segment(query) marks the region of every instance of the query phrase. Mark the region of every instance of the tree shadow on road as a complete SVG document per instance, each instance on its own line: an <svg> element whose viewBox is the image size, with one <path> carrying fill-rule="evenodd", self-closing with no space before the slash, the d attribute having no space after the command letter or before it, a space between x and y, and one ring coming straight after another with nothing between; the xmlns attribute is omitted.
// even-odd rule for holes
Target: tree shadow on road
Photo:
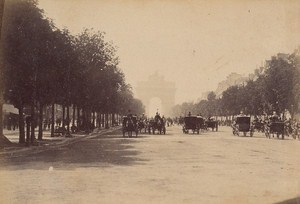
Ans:
<svg viewBox="0 0 300 204"><path fill-rule="evenodd" d="M30 169L46 170L51 166L57 169L68 170L72 170L77 168L94 167L102 167L114 165L142 165L146 160L141 159L137 156L141 153L134 148L134 144L138 142L138 138L128 139L113 137L106 135L105 138L99 137L83 140L75 143L54 148L49 148L42 151L34 151L20 156L6 156L1 159L1 169L15 170Z"/></svg>
<svg viewBox="0 0 300 204"><path fill-rule="evenodd" d="M279 202L275 203L278 204L299 204L300 202L300 197L296 197L296 198L291 199Z"/></svg>

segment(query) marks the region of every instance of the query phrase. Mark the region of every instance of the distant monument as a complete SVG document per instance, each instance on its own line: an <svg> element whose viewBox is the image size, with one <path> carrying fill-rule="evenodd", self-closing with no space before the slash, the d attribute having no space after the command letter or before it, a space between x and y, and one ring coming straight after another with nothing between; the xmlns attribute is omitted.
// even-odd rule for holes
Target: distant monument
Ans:
<svg viewBox="0 0 300 204"><path fill-rule="evenodd" d="M138 98L142 101L145 106L146 110L146 114L149 116L156 114L154 113L149 113L150 111L150 100L156 97L160 99L162 103L162 109L163 113L167 116L171 114L171 109L175 104L175 91L176 93L175 83L166 81L165 80L163 76L160 76L157 72L154 74L149 76L148 80L146 81L142 81L138 82L136 89L137 97Z"/></svg>

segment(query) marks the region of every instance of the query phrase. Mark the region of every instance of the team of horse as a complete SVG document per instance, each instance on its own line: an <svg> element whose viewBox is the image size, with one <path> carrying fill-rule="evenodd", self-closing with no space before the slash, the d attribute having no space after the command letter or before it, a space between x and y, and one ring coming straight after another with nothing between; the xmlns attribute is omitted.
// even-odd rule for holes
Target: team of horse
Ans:
<svg viewBox="0 0 300 204"><path fill-rule="evenodd" d="M140 119L138 122L138 128L140 133L145 132L143 133L155 134L157 130L159 134L166 134L166 129L165 124L166 126L166 121L161 118L158 118L154 119Z"/></svg>
<svg viewBox="0 0 300 204"><path fill-rule="evenodd" d="M138 135L138 133L144 133L155 134L157 130L158 135L159 134L166 134L166 129L165 124L166 126L166 121L162 118L156 118L152 119L142 118L139 119L135 116L130 117L125 116L123 119L122 128L123 136L124 138L127 132L128 136L128 137L132 137L133 133L135 133L136 138Z"/></svg>

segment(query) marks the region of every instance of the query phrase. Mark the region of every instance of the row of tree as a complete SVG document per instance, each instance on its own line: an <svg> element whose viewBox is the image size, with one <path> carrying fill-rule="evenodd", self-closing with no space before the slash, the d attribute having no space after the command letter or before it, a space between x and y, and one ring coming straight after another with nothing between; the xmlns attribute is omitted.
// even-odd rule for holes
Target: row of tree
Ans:
<svg viewBox="0 0 300 204"><path fill-rule="evenodd" d="M230 116L239 114L242 110L245 114L256 115L271 114L274 110L278 113L284 113L288 111L293 116L295 114L300 112L300 55L300 50L296 50L293 54L279 54L266 61L265 65L259 69L256 69L252 78L242 84L231 86L221 94L218 98L213 91L208 94L207 100L202 100L197 103L184 103L173 108L174 115L185 115L190 111L195 114L201 114L207 117L210 116Z"/></svg>
<svg viewBox="0 0 300 204"><path fill-rule="evenodd" d="M39 129L42 130L43 110L45 106L52 106L54 115L54 104L60 104L66 108L66 120L70 122L69 113L69 106L83 115L83 128L88 127L91 120L91 116L94 112L105 114L113 113L124 114L130 109L135 110L137 114L144 112L144 108L141 102L133 97L130 85L126 84L124 75L118 67L119 60L116 54L116 47L111 43L104 40L105 33L86 29L81 33L75 36L71 35L67 29L61 30L55 27L52 21L44 16L43 10L39 9L35 0L6 1L2 27L1 44L1 92L4 96L4 101L9 102L19 109L20 143L25 142L24 123L24 114L30 106L31 134L34 139L35 121L39 121ZM54 120L52 120L52 135L54 130ZM38 139L42 139L42 131L40 131ZM69 133L69 123L67 123L67 130ZM36 116L37 111L39 113L38 120Z"/></svg>

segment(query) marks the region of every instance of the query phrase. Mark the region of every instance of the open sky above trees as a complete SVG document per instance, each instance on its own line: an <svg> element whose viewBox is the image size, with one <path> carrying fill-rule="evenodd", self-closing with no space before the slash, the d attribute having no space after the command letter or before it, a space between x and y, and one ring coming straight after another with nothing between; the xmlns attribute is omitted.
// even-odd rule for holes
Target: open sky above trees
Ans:
<svg viewBox="0 0 300 204"><path fill-rule="evenodd" d="M42 139L43 110L47 106L52 106L51 135L54 131L54 104L59 104L67 108L67 117L62 119L67 121L67 133L70 129L70 108L81 110L77 121L82 120L76 125L85 130L96 123L91 125L91 116L95 117L95 112L103 114L108 118L108 114L127 114L128 109L133 109L133 113L140 114L144 112L142 103L134 98L130 85L125 82L124 74L118 67L119 61L116 51L116 47L110 42L105 41L103 32L85 29L79 34L73 35L66 29L59 29L44 15L43 11L37 7L35 0L17 0L15 1L6 1L1 32L0 55L1 59L0 80L1 107L0 111L2 114L2 94L4 98L4 102L13 104L19 111L19 121L20 143L25 143L24 118L26 116L27 127L31 126L31 139L34 140L35 128L38 120L40 130L38 138ZM2 133L2 122L0 128L0 136ZM39 114L37 117L37 109Z"/></svg>
<svg viewBox="0 0 300 204"><path fill-rule="evenodd" d="M107 32L105 37L108 41L112 40L118 48L117 54L120 60L120 66L126 77L126 81L134 86L140 80L146 80L148 76L156 71L165 76L166 80L175 81L177 88L176 103L195 100L200 97L202 92L212 91L216 89L219 82L225 79L230 73L235 72L246 75L250 74L265 61L278 53L292 53L300 44L300 4L299 0L276 1L272 0L258 1L247 0L243 1L235 0L219 1L215 0L211 1L135 1L127 0L123 1L75 0L39 0L39 7L45 10L45 15L52 19L55 25L61 28L65 27L69 29L71 33L80 33L84 27Z"/></svg>

